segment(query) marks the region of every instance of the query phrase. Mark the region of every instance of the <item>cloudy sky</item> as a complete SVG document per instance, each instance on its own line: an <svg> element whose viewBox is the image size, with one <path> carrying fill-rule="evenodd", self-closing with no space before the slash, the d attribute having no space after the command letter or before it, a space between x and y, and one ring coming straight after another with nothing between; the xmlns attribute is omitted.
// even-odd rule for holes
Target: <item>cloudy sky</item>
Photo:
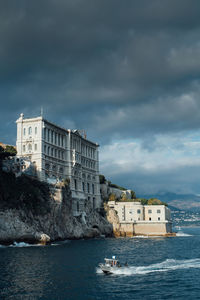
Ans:
<svg viewBox="0 0 200 300"><path fill-rule="evenodd" d="M138 193L155 193L159 191L189 192L200 193L200 0L194 0L70 0L38 0L30 1L24 0L14 1L0 1L0 141L15 144L16 132L15 120L22 111L27 117L39 115L42 105L46 118L67 128L86 129L89 138L100 143L100 169L103 174L114 182L133 189Z"/></svg>

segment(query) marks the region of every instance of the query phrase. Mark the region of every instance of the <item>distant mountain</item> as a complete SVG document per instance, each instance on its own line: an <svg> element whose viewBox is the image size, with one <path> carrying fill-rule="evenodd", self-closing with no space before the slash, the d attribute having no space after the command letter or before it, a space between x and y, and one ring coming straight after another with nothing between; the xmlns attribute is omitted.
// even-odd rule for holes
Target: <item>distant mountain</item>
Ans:
<svg viewBox="0 0 200 300"><path fill-rule="evenodd" d="M165 202L171 206L172 206L179 209L194 211L200 211L200 196L193 194L178 194L171 192L160 192L156 194L140 195L138 197L150 199L148 198L157 198L164 202Z"/></svg>

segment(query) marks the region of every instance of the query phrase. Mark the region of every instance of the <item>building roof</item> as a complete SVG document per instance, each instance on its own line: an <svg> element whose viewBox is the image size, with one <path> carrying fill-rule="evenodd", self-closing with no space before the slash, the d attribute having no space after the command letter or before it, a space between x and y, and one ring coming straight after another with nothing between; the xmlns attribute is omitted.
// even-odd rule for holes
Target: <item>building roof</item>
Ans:
<svg viewBox="0 0 200 300"><path fill-rule="evenodd" d="M18 122L23 119L23 122L34 121L38 121L40 120L45 122L48 123L48 124L58 128L59 129L64 131L68 133L71 131L72 133L77 135L84 140L96 146L97 148L99 145L99 144L87 139L86 134L84 130L80 130L76 129L75 130L69 129L67 129L56 124L46 119L42 116L31 118L24 118L24 115L22 114L21 113L20 118L15 122Z"/></svg>

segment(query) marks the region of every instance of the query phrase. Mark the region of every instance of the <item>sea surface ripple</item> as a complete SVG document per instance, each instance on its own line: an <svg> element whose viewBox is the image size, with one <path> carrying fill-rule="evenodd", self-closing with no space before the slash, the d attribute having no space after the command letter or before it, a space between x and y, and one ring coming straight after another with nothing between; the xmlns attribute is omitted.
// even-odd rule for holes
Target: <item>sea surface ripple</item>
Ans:
<svg viewBox="0 0 200 300"><path fill-rule="evenodd" d="M167 238L163 238L159 237L155 238L146 237L113 239L115 238L58 242L48 246L33 246L23 243L0 247L0 299L46 299L50 300L63 299L81 299L85 300L106 299L127 299L200 299L200 226L192 227L183 227L179 228L177 237ZM106 275L102 273L97 264L104 261L104 257L110 257L114 254L122 263L127 261L129 265L127 268L123 267L111 275Z"/></svg>

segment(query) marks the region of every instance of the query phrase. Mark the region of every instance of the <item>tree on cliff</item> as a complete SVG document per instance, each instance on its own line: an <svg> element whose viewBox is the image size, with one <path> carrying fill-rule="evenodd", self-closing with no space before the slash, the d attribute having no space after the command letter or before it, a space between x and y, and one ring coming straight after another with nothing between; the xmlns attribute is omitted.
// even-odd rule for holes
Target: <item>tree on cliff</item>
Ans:
<svg viewBox="0 0 200 300"><path fill-rule="evenodd" d="M156 198L150 198L147 203L149 205L166 205L166 206L168 205L164 202L163 202L160 200Z"/></svg>
<svg viewBox="0 0 200 300"><path fill-rule="evenodd" d="M109 195L109 201L116 201L116 195L112 193Z"/></svg>
<svg viewBox="0 0 200 300"><path fill-rule="evenodd" d="M1 145L0 148L0 160L2 160L10 156L14 156L18 153L17 152L14 146L7 145L4 149Z"/></svg>

